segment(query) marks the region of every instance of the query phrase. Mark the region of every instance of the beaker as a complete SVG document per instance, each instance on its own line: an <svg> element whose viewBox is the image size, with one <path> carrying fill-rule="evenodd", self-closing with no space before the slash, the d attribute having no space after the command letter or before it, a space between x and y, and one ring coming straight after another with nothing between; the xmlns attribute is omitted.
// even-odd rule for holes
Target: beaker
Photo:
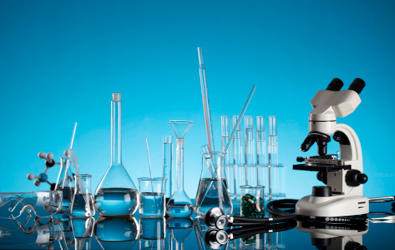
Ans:
<svg viewBox="0 0 395 250"><path fill-rule="evenodd" d="M154 179L143 177L145 178L138 178L139 184L139 194L140 198L139 209L139 213L141 217L146 217L157 218L165 216L166 211L165 194L166 182L167 178L152 178Z"/></svg>
<svg viewBox="0 0 395 250"><path fill-rule="evenodd" d="M260 218L264 217L264 206L265 202L264 195L264 187L262 186L250 187L252 186L242 186L240 187L241 191L241 197L240 212L242 217L253 218Z"/></svg>
<svg viewBox="0 0 395 250"><path fill-rule="evenodd" d="M184 138L186 134L189 130L193 123L193 121L185 121L179 120L177 121L173 120L169 122L177 138L176 141L177 145L176 152L176 180L177 184L176 189L172 195L167 205L167 214L171 217L188 217L192 215L193 211L193 206L192 202L184 190Z"/></svg>
<svg viewBox="0 0 395 250"><path fill-rule="evenodd" d="M111 103L111 156L112 160L110 165L98 186L95 193L95 206L99 214L103 216L124 216L133 215L136 211L138 207L138 192L133 182L122 163L121 156L122 151L121 144L121 129L122 125L121 110L121 94L113 94L113 99Z"/></svg>
<svg viewBox="0 0 395 250"><path fill-rule="evenodd" d="M140 230L141 234L139 240L139 248L140 250L147 249L151 249L149 250L156 249L165 249L165 242L166 234L165 223L165 219L163 218L141 218L140 221Z"/></svg>
<svg viewBox="0 0 395 250"><path fill-rule="evenodd" d="M71 207L71 215L74 217L90 217L95 215L95 210L93 204L93 200L91 190L91 175L87 174L83 174L81 175L75 175L74 177L75 181L75 185L74 194Z"/></svg>
<svg viewBox="0 0 395 250"><path fill-rule="evenodd" d="M231 214L233 209L231 199L229 195L228 188L226 180L224 173L224 168L220 167L221 161L221 157L225 152L202 152L202 170L197 193L195 201L195 214L203 216L207 213L207 211L214 207L218 207L222 208L225 214ZM217 173L214 177L208 169L217 169ZM218 169L220 169L221 173L221 182L219 185L217 176L219 174ZM211 165L215 164L215 166Z"/></svg>

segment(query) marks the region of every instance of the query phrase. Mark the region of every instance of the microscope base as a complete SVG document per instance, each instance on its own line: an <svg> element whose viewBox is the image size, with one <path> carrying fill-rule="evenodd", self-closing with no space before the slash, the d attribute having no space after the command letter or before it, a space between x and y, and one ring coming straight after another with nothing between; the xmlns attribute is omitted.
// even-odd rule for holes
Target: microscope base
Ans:
<svg viewBox="0 0 395 250"><path fill-rule="evenodd" d="M327 217L340 217L353 216L365 214L369 214L369 202L368 198L361 195L332 195L334 196L326 197L306 196L299 200L296 206L296 215L306 216Z"/></svg>

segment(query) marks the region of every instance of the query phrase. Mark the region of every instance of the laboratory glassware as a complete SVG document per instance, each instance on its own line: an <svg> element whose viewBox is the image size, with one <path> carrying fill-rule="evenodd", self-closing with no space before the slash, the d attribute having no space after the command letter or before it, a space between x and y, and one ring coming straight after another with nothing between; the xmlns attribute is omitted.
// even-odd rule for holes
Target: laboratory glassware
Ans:
<svg viewBox="0 0 395 250"><path fill-rule="evenodd" d="M66 210L70 211L71 207L72 200L74 195L74 189L75 185L74 180L74 173L73 173L71 165L72 165L70 157L60 157L60 162L61 164L60 169L55 187L55 190L58 190L62 192L63 196L63 203L62 205L64 210Z"/></svg>
<svg viewBox="0 0 395 250"><path fill-rule="evenodd" d="M240 207L241 215L242 217L253 218L260 218L264 217L264 208L265 204L264 193L264 187L262 186L258 186L254 187L250 186L242 186L240 187L241 191L241 202Z"/></svg>
<svg viewBox="0 0 395 250"><path fill-rule="evenodd" d="M172 192L174 183L173 175L175 174L172 168L173 166L173 143L172 136L163 136L163 178L167 179L165 192L166 190L166 203L170 198L172 194Z"/></svg>
<svg viewBox="0 0 395 250"><path fill-rule="evenodd" d="M193 121L177 120L171 120L169 122L176 136L176 141L177 145L176 150L176 178L177 186L170 199L167 204L167 214L171 217L188 217L192 215L193 211L193 203L185 192L184 189L184 138L186 134L189 130L193 123Z"/></svg>
<svg viewBox="0 0 395 250"><path fill-rule="evenodd" d="M230 149L228 149L225 156L224 161L224 170L228 187L228 191L230 195L231 199L233 199L234 195L234 176L233 165L231 161L231 156ZM222 139L221 142L222 146L222 150L224 150L227 143L228 143L229 139L229 117L227 116L221 116L221 135Z"/></svg>
<svg viewBox="0 0 395 250"><path fill-rule="evenodd" d="M276 116L269 116L269 137L268 156L269 184L268 182L269 190L269 200L273 199L273 198L278 196L278 162L278 158L277 125Z"/></svg>
<svg viewBox="0 0 395 250"><path fill-rule="evenodd" d="M139 184L139 194L140 198L139 209L139 213L141 217L146 217L157 218L165 216L166 212L165 194L166 182L167 178L152 178L154 179L143 177L145 178L138 178Z"/></svg>
<svg viewBox="0 0 395 250"><path fill-rule="evenodd" d="M253 117L251 116L245 116L244 119L245 138L244 143L245 163L246 179L245 184L251 186L257 186L258 173L256 164L255 160L255 156L256 152L255 153L254 132Z"/></svg>
<svg viewBox="0 0 395 250"><path fill-rule="evenodd" d="M235 135L233 143L233 156L234 184L234 193L236 198L236 202L240 204L240 186L245 185L245 170L243 165L242 167L242 154L241 133L241 125L239 125L236 129ZM238 115L234 115L232 119L233 121L233 128L235 128L238 119Z"/></svg>
<svg viewBox="0 0 395 250"><path fill-rule="evenodd" d="M12 193L0 193L0 219L20 219L28 217L48 217L52 216L61 210L62 206L62 197L63 195L61 191L57 190L53 191L26 192Z"/></svg>
<svg viewBox="0 0 395 250"><path fill-rule="evenodd" d="M266 162L266 147L265 128L264 117L262 116L257 116L256 119L256 135L257 133L256 142L256 162L258 170L258 185L261 186L266 186L268 181L267 170L266 166L265 168ZM268 191L265 190L265 196L268 196L266 195Z"/></svg>
<svg viewBox="0 0 395 250"><path fill-rule="evenodd" d="M164 218L140 218L140 228L141 234L139 240L139 250L158 249L166 249L165 243L166 233L166 223Z"/></svg>
<svg viewBox="0 0 395 250"><path fill-rule="evenodd" d="M184 248L184 243L187 238L191 232L192 230L193 224L193 220L189 218L172 218L166 222L166 227L170 235L167 236L167 238L170 238L170 250L183 250Z"/></svg>
<svg viewBox="0 0 395 250"><path fill-rule="evenodd" d="M93 233L93 228L95 223L95 219L93 217L83 218L73 218L75 217L71 218L71 222L72 230L74 238L74 245L75 249L80 250L90 250L91 248L91 240Z"/></svg>
<svg viewBox="0 0 395 250"><path fill-rule="evenodd" d="M203 58L202 51L201 47L198 47L199 69L200 82L202 95L203 106L205 121L206 130L209 148L210 151L215 151L213 132L211 120L211 113L209 101L208 87L207 85L206 72L205 67L203 63Z"/></svg>
<svg viewBox="0 0 395 250"><path fill-rule="evenodd" d="M93 203L93 199L91 189L91 175L87 174L80 175L74 175L75 181L75 191L72 202L71 209L71 215L74 217L90 217L95 215L95 209Z"/></svg>
<svg viewBox="0 0 395 250"><path fill-rule="evenodd" d="M121 94L113 94L113 99L111 103L111 155L112 161L110 166L104 175L95 192L95 206L100 215L105 216L122 216L133 215L136 211L138 207L138 192L133 182L122 163L121 156L122 151L121 144L121 129L122 125L121 110Z"/></svg>
<svg viewBox="0 0 395 250"><path fill-rule="evenodd" d="M104 217L100 216L97 220L94 227L94 235L99 245L103 249L132 249L138 238L140 234L140 227L138 222L133 216L113 217Z"/></svg>
<svg viewBox="0 0 395 250"><path fill-rule="evenodd" d="M223 210L225 214L231 214L233 210L232 201L227 190L228 190L226 179L224 173L224 168L221 168L220 164L221 158L224 152L213 152L209 153L205 152L202 152L202 171L196 196L195 203L195 214L203 216L207 213L207 211L214 207L219 207ZM208 170L213 168L217 169L217 176L212 177ZM208 166L209 164L213 164L217 162L216 166ZM222 180L219 182L218 180Z"/></svg>

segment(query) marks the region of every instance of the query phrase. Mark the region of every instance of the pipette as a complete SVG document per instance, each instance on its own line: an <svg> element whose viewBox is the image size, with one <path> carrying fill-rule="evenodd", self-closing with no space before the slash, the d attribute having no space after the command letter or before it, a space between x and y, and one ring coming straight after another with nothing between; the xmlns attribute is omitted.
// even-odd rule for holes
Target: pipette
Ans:
<svg viewBox="0 0 395 250"><path fill-rule="evenodd" d="M208 89L206 77L206 71L203 62L203 58L202 51L201 47L198 47L199 67L199 72L201 88L203 105L205 120L206 130L209 148L210 152L215 150L213 132L211 120L211 114L209 100Z"/></svg>

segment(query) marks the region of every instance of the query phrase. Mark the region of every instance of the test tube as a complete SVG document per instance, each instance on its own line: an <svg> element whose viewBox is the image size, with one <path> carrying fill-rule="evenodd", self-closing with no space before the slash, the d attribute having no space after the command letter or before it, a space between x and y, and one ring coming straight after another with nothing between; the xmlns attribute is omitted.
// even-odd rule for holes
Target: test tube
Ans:
<svg viewBox="0 0 395 250"><path fill-rule="evenodd" d="M228 191L230 195L231 199L233 199L234 195L234 177L233 166L231 163L231 161L230 148L227 149L224 161L224 171L226 176L225 177L227 184ZM224 151L227 144L229 140L229 117L227 116L221 116L221 135L222 151Z"/></svg>
<svg viewBox="0 0 395 250"><path fill-rule="evenodd" d="M245 154L245 165L246 177L245 175L246 181L246 185L252 186L253 187L257 186L257 181L258 177L257 168L255 160L255 153L254 132L254 126L253 117L251 116L245 116L244 119L245 138L244 142Z"/></svg>
<svg viewBox="0 0 395 250"><path fill-rule="evenodd" d="M268 166L269 172L269 198L270 200L279 198L278 197L278 187L279 183L278 172L278 150L277 135L277 131L276 116L269 116L269 138L268 155L269 157L268 162L269 168Z"/></svg>
<svg viewBox="0 0 395 250"><path fill-rule="evenodd" d="M265 134L264 117L262 116L257 116L256 119L256 129L257 133L256 146L257 152L256 156L258 172L258 185L261 186L267 186L268 179L266 163L266 143ZM265 188L265 198L268 197L268 188Z"/></svg>
<svg viewBox="0 0 395 250"><path fill-rule="evenodd" d="M246 185L245 184L245 172L244 168L242 164L242 155L241 134L241 126L240 124L235 133L235 136L233 142L233 159L234 181L234 187L235 191L234 191L237 204L238 203L240 203L241 197L241 193L240 186ZM238 115L233 115L232 119L233 121L233 128L234 128L236 124L238 119Z"/></svg>
<svg viewBox="0 0 395 250"><path fill-rule="evenodd" d="M176 178L173 179L173 175L175 175L175 171L172 171L172 163L173 149L172 136L163 136L163 178L167 178L166 189L166 199L168 199L172 196L172 192L176 189L172 187L173 183L172 180L176 180L174 179Z"/></svg>

